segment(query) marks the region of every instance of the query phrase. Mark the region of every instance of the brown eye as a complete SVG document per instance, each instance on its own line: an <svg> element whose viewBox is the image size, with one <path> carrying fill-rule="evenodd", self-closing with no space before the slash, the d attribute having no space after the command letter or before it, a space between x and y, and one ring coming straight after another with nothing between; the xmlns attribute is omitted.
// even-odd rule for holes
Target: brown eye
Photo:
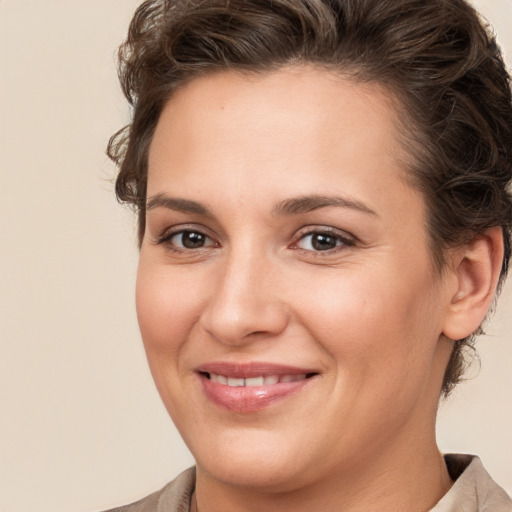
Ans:
<svg viewBox="0 0 512 512"><path fill-rule="evenodd" d="M331 235L323 234L313 234L311 240L311 244L314 249L319 251L333 249L338 245L339 240L335 237Z"/></svg>
<svg viewBox="0 0 512 512"><path fill-rule="evenodd" d="M185 232L181 235L182 239L182 243L185 248L195 249L204 246L206 237L203 234L195 232Z"/></svg>
<svg viewBox="0 0 512 512"><path fill-rule="evenodd" d="M204 234L200 232L196 231L182 231L175 233L167 239L168 243L169 243L176 247L184 249L199 249L204 247L213 245L212 240Z"/></svg>
<svg viewBox="0 0 512 512"><path fill-rule="evenodd" d="M328 251L345 246L350 246L354 245L353 240L342 236L336 233L318 231L316 232L311 232L302 236L296 245L301 249L314 252Z"/></svg>

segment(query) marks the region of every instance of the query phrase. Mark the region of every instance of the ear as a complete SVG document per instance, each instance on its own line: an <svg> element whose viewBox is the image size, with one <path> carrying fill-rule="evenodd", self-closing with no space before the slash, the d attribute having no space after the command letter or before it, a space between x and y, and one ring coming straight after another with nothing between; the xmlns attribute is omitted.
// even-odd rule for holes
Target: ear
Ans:
<svg viewBox="0 0 512 512"><path fill-rule="evenodd" d="M484 319L492 303L501 271L504 252L503 233L502 228L498 226L489 229L483 234L476 237L467 246L453 251L451 260L454 286L450 290L450 301L443 328L443 334L450 339L455 340L463 339L476 331Z"/></svg>

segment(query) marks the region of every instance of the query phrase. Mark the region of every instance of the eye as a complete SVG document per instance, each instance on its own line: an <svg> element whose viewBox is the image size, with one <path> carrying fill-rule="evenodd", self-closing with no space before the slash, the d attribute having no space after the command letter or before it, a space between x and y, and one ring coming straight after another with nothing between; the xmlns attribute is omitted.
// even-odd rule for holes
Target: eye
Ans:
<svg viewBox="0 0 512 512"><path fill-rule="evenodd" d="M158 242L167 244L179 250L190 250L199 249L207 247L213 247L217 245L213 240L203 233L199 231L189 230L183 230L166 235Z"/></svg>
<svg viewBox="0 0 512 512"><path fill-rule="evenodd" d="M296 247L307 251L322 252L331 251L343 246L353 246L355 242L351 239L338 233L327 231L315 231L303 234L295 245Z"/></svg>

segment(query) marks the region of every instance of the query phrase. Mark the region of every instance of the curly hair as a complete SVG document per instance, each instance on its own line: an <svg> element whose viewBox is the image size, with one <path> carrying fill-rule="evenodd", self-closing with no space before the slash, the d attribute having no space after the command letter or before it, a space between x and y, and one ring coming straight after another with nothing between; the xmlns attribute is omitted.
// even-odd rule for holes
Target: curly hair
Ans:
<svg viewBox="0 0 512 512"><path fill-rule="evenodd" d="M137 9L130 26L127 39L119 51L119 74L124 93L133 109L132 122L110 138L107 154L120 168L116 183L116 193L119 200L133 205L138 213L140 243L144 235L148 151L162 108L177 88L200 76L224 70L233 70L245 73L266 73L292 63L310 63L362 82L377 82L387 87L400 102L406 119L401 134L408 151L411 183L422 192L426 202L430 245L435 267L442 272L447 248L463 245L489 228L499 226L503 228L505 252L499 284L507 273L511 250L512 204L508 188L512 175L512 104L510 82L500 51L490 30L466 0L147 0ZM445 395L460 381L465 367L465 347L471 347L481 328L470 337L456 341L444 378L443 391Z"/></svg>

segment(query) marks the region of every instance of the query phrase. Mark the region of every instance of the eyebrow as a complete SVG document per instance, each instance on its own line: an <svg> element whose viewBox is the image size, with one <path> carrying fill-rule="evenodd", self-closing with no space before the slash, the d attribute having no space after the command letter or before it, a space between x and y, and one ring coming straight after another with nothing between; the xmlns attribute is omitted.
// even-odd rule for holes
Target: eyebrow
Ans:
<svg viewBox="0 0 512 512"><path fill-rule="evenodd" d="M148 211L160 207L180 212L202 215L204 216L213 217L212 212L202 204L195 201L186 199L169 197L162 193L160 193L148 198L146 205L146 210Z"/></svg>
<svg viewBox="0 0 512 512"><path fill-rule="evenodd" d="M273 216L282 216L304 214L319 209L327 207L338 207L349 208L357 210L367 214L378 216L376 212L363 203L359 201L346 197L336 196L308 195L284 200L278 203L274 208L272 212ZM162 193L159 193L148 198L146 205L147 211L160 207L180 212L201 215L211 217L215 217L210 209L198 202L186 199L169 197Z"/></svg>
<svg viewBox="0 0 512 512"><path fill-rule="evenodd" d="M347 197L335 196L310 195L287 199L277 204L273 211L273 215L293 215L307 213L319 209L327 207L340 207L354 209L367 214L378 216L375 211L360 201Z"/></svg>

